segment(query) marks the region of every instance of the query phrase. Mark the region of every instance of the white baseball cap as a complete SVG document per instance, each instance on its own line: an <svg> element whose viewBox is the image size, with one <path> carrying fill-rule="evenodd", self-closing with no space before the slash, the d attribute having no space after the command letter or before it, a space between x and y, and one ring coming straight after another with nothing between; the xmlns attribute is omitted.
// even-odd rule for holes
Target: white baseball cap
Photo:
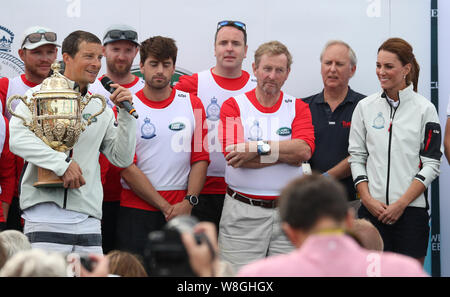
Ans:
<svg viewBox="0 0 450 297"><path fill-rule="evenodd" d="M114 24L107 28L103 36L103 45L105 45L112 42L120 40L127 40L139 46L138 35L136 29L128 25L124 24Z"/></svg>
<svg viewBox="0 0 450 297"><path fill-rule="evenodd" d="M33 26L26 29L23 34L21 41L21 49L25 48L31 50L46 44L52 44L59 47L61 46L56 43L56 32L51 29L41 26ZM40 39L37 35L41 34L40 35Z"/></svg>

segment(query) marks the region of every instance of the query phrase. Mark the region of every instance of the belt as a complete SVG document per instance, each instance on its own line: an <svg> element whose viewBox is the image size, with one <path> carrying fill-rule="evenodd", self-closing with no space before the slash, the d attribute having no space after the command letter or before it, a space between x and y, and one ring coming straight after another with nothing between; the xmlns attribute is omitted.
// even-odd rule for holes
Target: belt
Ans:
<svg viewBox="0 0 450 297"><path fill-rule="evenodd" d="M265 208L276 208L278 204L278 199L270 200L253 199L240 194L227 187L227 194L232 198L250 205L255 206L259 206Z"/></svg>

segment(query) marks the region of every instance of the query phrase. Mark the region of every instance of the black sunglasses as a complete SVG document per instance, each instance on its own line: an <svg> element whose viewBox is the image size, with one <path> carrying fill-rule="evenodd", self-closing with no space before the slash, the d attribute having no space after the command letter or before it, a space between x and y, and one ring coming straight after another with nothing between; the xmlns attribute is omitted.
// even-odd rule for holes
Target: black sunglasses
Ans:
<svg viewBox="0 0 450 297"><path fill-rule="evenodd" d="M57 34L54 32L45 32L43 33L33 33L26 36L23 43L22 42L22 46L25 44L27 40L32 43L36 43L42 40L42 37L46 38L44 39L50 42L55 42L57 38Z"/></svg>
<svg viewBox="0 0 450 297"><path fill-rule="evenodd" d="M246 32L246 27L245 23L238 21L225 20L223 21L218 22L217 27L217 32L221 28L225 26L232 26L244 32Z"/></svg>
<svg viewBox="0 0 450 297"><path fill-rule="evenodd" d="M137 32L130 30L124 30L126 31L118 30L112 30L107 33L111 39L120 39L122 35L128 40L133 40L137 39Z"/></svg>

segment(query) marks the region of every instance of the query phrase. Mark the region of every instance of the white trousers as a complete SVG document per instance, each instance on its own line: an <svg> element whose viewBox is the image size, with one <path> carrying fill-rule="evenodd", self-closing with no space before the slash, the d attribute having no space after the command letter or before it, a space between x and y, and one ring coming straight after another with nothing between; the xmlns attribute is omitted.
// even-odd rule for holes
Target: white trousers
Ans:
<svg viewBox="0 0 450 297"><path fill-rule="evenodd" d="M92 253L97 254L103 254L102 246L101 227L101 221L95 218L90 217L79 223L73 223L69 224L61 223L43 223L33 222L25 220L24 233L29 239L33 248L37 248L53 252L59 252L65 254L73 253L84 254L88 254Z"/></svg>
<svg viewBox="0 0 450 297"><path fill-rule="evenodd" d="M270 209L244 203L232 198L227 194L225 199L219 229L219 248L221 259L231 264L235 274L244 265L254 261L271 255L289 253L295 248L285 235L281 228L279 213L278 208Z"/></svg>

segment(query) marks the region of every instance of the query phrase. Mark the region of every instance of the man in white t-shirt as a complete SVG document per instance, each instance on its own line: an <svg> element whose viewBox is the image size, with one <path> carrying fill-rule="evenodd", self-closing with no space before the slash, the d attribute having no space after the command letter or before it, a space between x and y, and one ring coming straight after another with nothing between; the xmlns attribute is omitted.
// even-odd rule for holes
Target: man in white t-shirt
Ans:
<svg viewBox="0 0 450 297"><path fill-rule="evenodd" d="M218 230L226 189L226 184L224 178L226 162L222 153L222 147L218 137L218 129L220 118L220 109L224 101L230 97L244 93L256 87L256 79L241 67L248 51L246 25L239 21L224 20L218 23L215 38L214 49L216 60L216 66L190 76L185 75L181 77L175 88L198 96L201 100L206 109L208 130L208 145L211 161L208 169L206 182L199 198L199 203L192 211L192 215L196 216L200 221L209 221L215 223Z"/></svg>
<svg viewBox="0 0 450 297"><path fill-rule="evenodd" d="M308 105L301 100L282 92L281 88L289 75L292 58L286 46L276 40L262 45L256 50L253 71L257 79L257 87L246 93L230 98L224 102L221 112L221 121L219 127L226 160L225 180L228 185L220 223L219 236L219 248L222 260L229 262L236 271L243 265L270 255L290 252L294 248L282 231L277 210L277 202L282 188L291 180L302 175L302 163L310 158L314 150L314 130Z"/></svg>
<svg viewBox="0 0 450 297"><path fill-rule="evenodd" d="M143 256L149 233L163 228L167 221L179 215L189 215L198 202L198 196L203 186L209 161L209 155L203 144L208 130L204 127L205 113L201 100L194 95L174 89L169 85L175 70L177 48L173 39L156 35L142 42L140 49L140 67L146 82L145 87L136 94L135 107L138 114L136 137L136 156L133 164L121 171L123 189L121 199L117 232L118 249L132 252Z"/></svg>
<svg viewBox="0 0 450 297"><path fill-rule="evenodd" d="M40 84L48 75L51 69L50 67L57 57L57 35L54 30L41 26L33 26L26 29L23 33L18 53L25 66L25 73L13 78L4 77L0 78L0 114L4 114L9 121L11 119L11 115L7 109L6 105L8 98L14 95L19 95L23 96L27 90ZM7 222L7 228L13 229L22 230L20 215L18 185L23 165L23 159L15 155L15 168L16 184L14 187L14 194L11 200L3 203L3 206ZM20 100L16 100L11 103L11 109L15 109Z"/></svg>
<svg viewBox="0 0 450 297"><path fill-rule="evenodd" d="M103 37L103 53L106 60L106 73L97 79L89 88L89 92L103 95L107 101L109 107L114 108L114 105L109 98L111 94L102 85L101 80L106 76L112 81L128 89L134 94L141 90L145 86L145 81L141 78L131 73L131 68L134 60L139 50L139 44L137 31L133 27L123 24L114 24L107 28ZM122 188L120 181L120 168L112 165L104 155L100 154L99 160L101 169L103 189L103 206L102 229L103 250L105 254L114 249L115 249L115 238L119 207Z"/></svg>

